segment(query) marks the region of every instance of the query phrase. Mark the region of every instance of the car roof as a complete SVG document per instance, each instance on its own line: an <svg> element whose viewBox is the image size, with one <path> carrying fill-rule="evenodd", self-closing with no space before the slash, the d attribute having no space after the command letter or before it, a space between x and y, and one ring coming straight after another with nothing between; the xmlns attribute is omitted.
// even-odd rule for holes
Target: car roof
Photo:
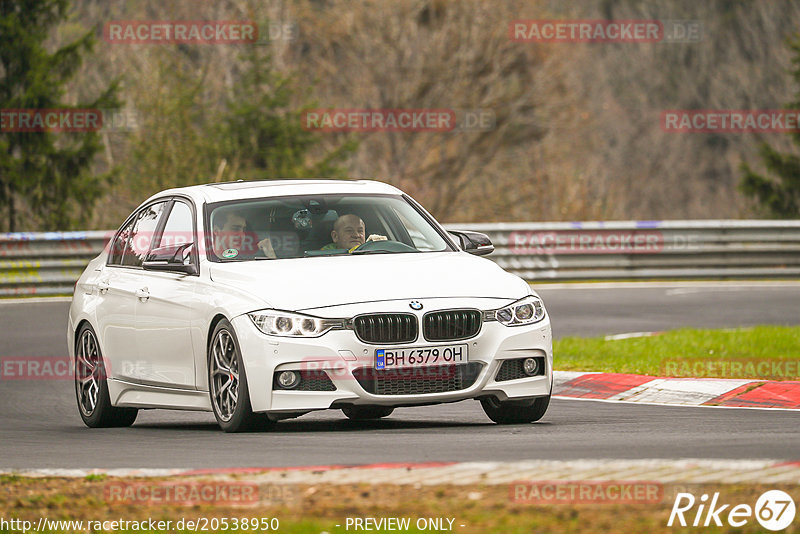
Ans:
<svg viewBox="0 0 800 534"><path fill-rule="evenodd" d="M324 179L290 180L255 180L251 181L239 180L231 182L211 183L171 189L159 192L151 197L146 202L156 198L179 194L186 195L201 203L205 202L209 203L233 200L277 196L320 194L403 194L400 190L388 184L370 180L328 180Z"/></svg>

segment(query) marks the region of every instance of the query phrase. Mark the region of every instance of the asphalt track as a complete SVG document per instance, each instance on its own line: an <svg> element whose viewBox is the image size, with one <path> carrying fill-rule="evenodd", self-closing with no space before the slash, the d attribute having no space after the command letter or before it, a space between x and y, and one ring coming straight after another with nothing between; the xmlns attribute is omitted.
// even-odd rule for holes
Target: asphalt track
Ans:
<svg viewBox="0 0 800 534"><path fill-rule="evenodd" d="M350 465L389 462L559 460L586 458L603 459L678 458L800 460L800 412L736 409L655 406L556 399L541 422L532 425L498 426L490 423L475 400L432 407L398 409L388 420L355 424L333 410L282 422L270 433L227 435L218 430L210 413L143 411L132 429L87 430L78 417L71 381L0 381L0 469L85 468L193 468L319 465ZM613 334L636 331L653 331L684 327L733 327L760 324L800 324L800 283L722 284L679 284L547 286L539 289L551 315L556 336ZM0 303L0 356L64 356L67 302Z"/></svg>

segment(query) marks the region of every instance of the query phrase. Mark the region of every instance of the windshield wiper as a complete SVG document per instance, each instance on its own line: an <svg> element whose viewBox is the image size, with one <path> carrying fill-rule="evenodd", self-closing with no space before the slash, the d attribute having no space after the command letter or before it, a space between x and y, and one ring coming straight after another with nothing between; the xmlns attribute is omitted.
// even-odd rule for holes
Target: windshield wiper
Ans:
<svg viewBox="0 0 800 534"><path fill-rule="evenodd" d="M354 255L377 254L389 254L398 253L396 252L384 250L356 250L352 252L349 254Z"/></svg>

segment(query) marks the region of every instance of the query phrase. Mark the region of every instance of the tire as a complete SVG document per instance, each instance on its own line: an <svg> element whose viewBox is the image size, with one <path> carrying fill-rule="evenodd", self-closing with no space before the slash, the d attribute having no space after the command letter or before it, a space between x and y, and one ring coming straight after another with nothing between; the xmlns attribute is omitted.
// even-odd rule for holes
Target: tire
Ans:
<svg viewBox="0 0 800 534"><path fill-rule="evenodd" d="M394 409L393 407L374 406L348 406L350 407L341 408L345 416L354 421L361 421L378 419L389 416L393 413Z"/></svg>
<svg viewBox="0 0 800 534"><path fill-rule="evenodd" d="M544 415L548 408L551 396L546 396L527 401L510 401L500 402L493 397L486 399L481 399L481 404L484 411L489 418L496 423L501 424L522 424L529 423L540 420Z"/></svg>
<svg viewBox="0 0 800 534"><path fill-rule="evenodd" d="M215 326L208 349L208 372L210 400L215 417L222 430L229 433L264 430L274 425L264 413L252 413L247 380L239 346L232 326L228 320L224 319Z"/></svg>
<svg viewBox="0 0 800 534"><path fill-rule="evenodd" d="M133 424L138 414L138 410L134 408L120 408L112 406L109 395L105 365L95 332L89 324L84 324L78 331L76 338L75 355L75 385L76 397L80 415L85 425L91 428L129 427Z"/></svg>

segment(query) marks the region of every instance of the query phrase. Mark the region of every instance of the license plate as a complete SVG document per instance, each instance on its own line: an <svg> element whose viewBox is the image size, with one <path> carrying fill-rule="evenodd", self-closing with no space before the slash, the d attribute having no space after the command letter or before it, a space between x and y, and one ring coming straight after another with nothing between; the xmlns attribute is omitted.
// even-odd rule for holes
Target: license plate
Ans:
<svg viewBox="0 0 800 534"><path fill-rule="evenodd" d="M376 349L376 370L382 370L399 368L422 367L468 363L468 344L463 344L427 347Z"/></svg>

